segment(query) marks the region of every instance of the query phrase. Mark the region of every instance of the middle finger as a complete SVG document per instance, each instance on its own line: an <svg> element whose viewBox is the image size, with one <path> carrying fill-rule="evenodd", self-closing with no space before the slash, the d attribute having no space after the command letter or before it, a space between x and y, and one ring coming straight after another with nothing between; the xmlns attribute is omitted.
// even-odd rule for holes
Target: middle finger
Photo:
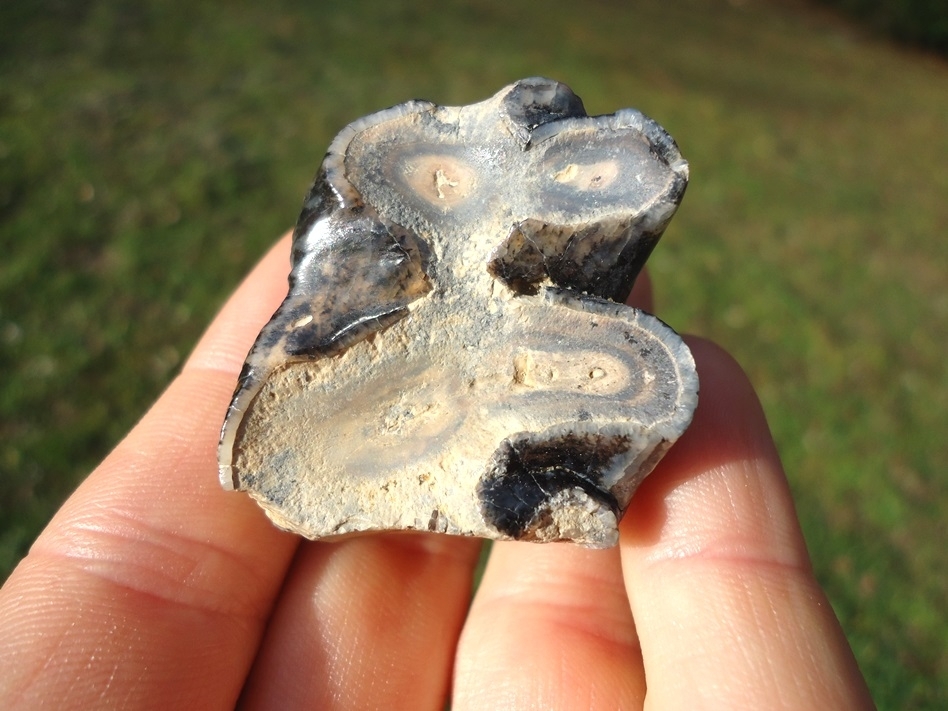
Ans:
<svg viewBox="0 0 948 711"><path fill-rule="evenodd" d="M442 709L449 686L453 654L470 596L472 571L480 549L480 541L422 533L368 535L334 543L318 542L301 546L279 599L242 698L243 708L294 708L379 708Z"/></svg>
<svg viewBox="0 0 948 711"><path fill-rule="evenodd" d="M618 549L590 550L571 544L507 543L495 544L458 647L453 708L641 708L646 689L640 648L622 578Z"/></svg>

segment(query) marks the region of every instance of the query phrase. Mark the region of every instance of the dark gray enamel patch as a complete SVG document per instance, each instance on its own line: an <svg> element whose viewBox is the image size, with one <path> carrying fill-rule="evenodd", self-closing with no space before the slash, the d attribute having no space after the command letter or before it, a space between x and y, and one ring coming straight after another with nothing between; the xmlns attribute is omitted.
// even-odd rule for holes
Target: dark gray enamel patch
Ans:
<svg viewBox="0 0 948 711"><path fill-rule="evenodd" d="M478 487L478 494L485 520L504 535L517 540L529 540L533 531L550 525L551 510L556 504L557 495L578 488L599 505L612 511L618 519L620 512L617 502L603 485L603 474L609 469L615 469L617 459L623 464L630 444L628 436L570 433L548 439L525 436L513 441L505 440L494 455L486 473Z"/></svg>

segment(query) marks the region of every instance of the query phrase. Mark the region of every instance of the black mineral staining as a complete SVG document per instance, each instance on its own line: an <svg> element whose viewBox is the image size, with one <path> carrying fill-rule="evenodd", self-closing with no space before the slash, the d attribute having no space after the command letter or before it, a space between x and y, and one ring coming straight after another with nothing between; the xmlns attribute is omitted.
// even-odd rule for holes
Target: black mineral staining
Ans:
<svg viewBox="0 0 948 711"><path fill-rule="evenodd" d="M659 238L658 234L633 235L633 225L617 236L615 226L608 224L592 224L580 227L555 225L527 219L514 228L488 264L488 272L517 294L536 294L541 282L548 278L554 285L620 302L627 298L636 279Z"/></svg>
<svg viewBox="0 0 948 711"><path fill-rule="evenodd" d="M561 491L578 488L619 516L619 507L613 496L603 489L602 477L615 458L625 452L630 444L625 435L571 434L535 441L528 435L517 441L505 440L494 454L486 474L479 484L477 493L485 520L503 534L519 540L528 540L532 531L543 526L549 518L551 500Z"/></svg>
<svg viewBox="0 0 948 711"><path fill-rule="evenodd" d="M587 116L582 100L565 85L545 78L532 78L519 81L504 99L504 109L511 120L529 130L546 123L564 118Z"/></svg>
<svg viewBox="0 0 948 711"><path fill-rule="evenodd" d="M305 250L302 246L302 240L316 222L336 210L341 209L343 205L337 192L330 183L325 170L321 168L318 172L310 189L305 198L303 206L294 231L291 264L295 267L305 254Z"/></svg>
<svg viewBox="0 0 948 711"><path fill-rule="evenodd" d="M344 350L360 340L389 326L405 316L408 309L400 308L387 310L375 309L354 310L346 313L327 314L320 320L289 332L286 337L285 352L289 357L315 357L327 355Z"/></svg>
<svg viewBox="0 0 948 711"><path fill-rule="evenodd" d="M362 210L341 210L330 217L324 217L321 227L299 236L294 241L294 266L290 279L290 293L259 337L257 347L270 350L282 345L283 352L289 357L319 357L333 354L390 325L406 314L408 304L429 291L431 287L427 274L429 255L428 245L411 231L396 225L388 224Z"/></svg>

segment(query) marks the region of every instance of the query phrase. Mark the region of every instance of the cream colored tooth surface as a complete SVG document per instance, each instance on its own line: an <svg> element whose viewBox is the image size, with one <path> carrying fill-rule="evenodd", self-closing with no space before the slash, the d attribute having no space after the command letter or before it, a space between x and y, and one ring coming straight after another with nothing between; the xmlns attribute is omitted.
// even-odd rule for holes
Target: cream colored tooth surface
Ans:
<svg viewBox="0 0 948 711"><path fill-rule="evenodd" d="M385 530L423 530L500 539L574 542L598 548L616 543L618 522L637 486L689 424L699 389L691 355L677 334L653 316L621 304L683 196L689 171L674 142L659 125L635 110L588 118L580 99L565 85L535 77L508 86L486 102L451 108L413 100L348 125L334 140L306 199L294 236L290 292L251 349L223 427L219 454L222 485L250 493L278 526L315 538Z"/></svg>

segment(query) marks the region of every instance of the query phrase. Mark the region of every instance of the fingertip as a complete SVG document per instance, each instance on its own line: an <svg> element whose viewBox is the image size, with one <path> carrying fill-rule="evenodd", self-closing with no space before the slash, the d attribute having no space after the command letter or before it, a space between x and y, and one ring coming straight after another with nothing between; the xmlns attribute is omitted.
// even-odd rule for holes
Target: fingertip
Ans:
<svg viewBox="0 0 948 711"><path fill-rule="evenodd" d="M641 642L650 698L657 707L667 703L699 709L709 704L732 708L866 708L868 694L841 630L814 577L788 485L762 409L752 385L740 365L721 348L703 339L687 339L697 363L701 393L692 424L636 493L619 532L624 580Z"/></svg>
<svg viewBox="0 0 948 711"><path fill-rule="evenodd" d="M712 341L700 337L686 336L685 340L692 352L697 368L699 383L699 401L692 423L670 455L680 469L692 470L696 467L714 467L749 456L767 456L779 468L777 454L764 411L753 385L740 364L730 353Z"/></svg>
<svg viewBox="0 0 948 711"><path fill-rule="evenodd" d="M794 558L807 560L790 493L764 412L753 386L740 364L725 350L711 341L696 337L685 337L695 359L699 380L699 401L691 425L634 495L621 530L625 543L636 546L668 545L679 536L687 536L689 546L696 546L694 519L699 516L710 527L709 534L729 525L725 518L710 520L706 504L719 499L752 509L745 511L717 508L716 513L723 517L731 516L752 526L778 525L786 532L780 538L793 542ZM739 487L748 497L736 499L730 489ZM755 507L763 507L771 518L763 521ZM669 549L661 554L655 555L674 555Z"/></svg>
<svg viewBox="0 0 948 711"><path fill-rule="evenodd" d="M649 313L654 313L654 298L652 282L648 269L643 269L641 273L637 277L629 296L626 300L627 305L640 309Z"/></svg>
<svg viewBox="0 0 948 711"><path fill-rule="evenodd" d="M202 368L231 372L235 376L239 373L256 336L272 315L288 292L287 279L290 269L290 258L291 232L281 237L261 259L223 306L198 343L185 365L185 369Z"/></svg>

